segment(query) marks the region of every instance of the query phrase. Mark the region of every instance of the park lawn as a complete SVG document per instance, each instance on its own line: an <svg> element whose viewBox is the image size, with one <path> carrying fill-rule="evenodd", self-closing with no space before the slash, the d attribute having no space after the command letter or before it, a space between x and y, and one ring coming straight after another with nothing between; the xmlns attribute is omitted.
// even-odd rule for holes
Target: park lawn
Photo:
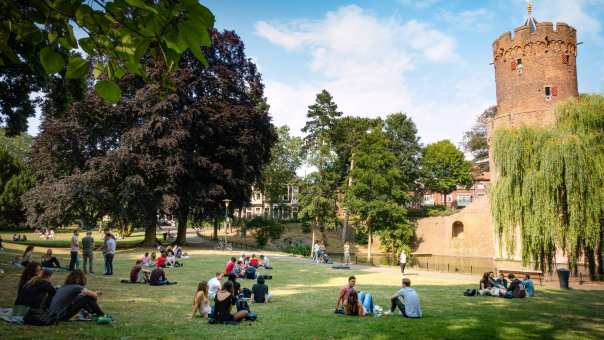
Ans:
<svg viewBox="0 0 604 340"><path fill-rule="evenodd" d="M229 254L209 251L192 251L193 258L185 261L185 267L167 270L168 279L178 281L178 285L158 287L118 283L120 278L126 278L133 261L144 249L119 251L115 261L115 273L114 277L96 276L89 278L88 288L105 292L100 301L101 307L116 319L112 325L99 325L89 322L66 322L50 327L14 326L0 321L0 339L37 338L51 339L76 338L165 338L312 339L337 338L357 339L496 338L604 338L604 292L548 289L538 289L538 298L511 300L487 297L463 297L463 290L477 283L448 279L422 272L409 276L420 295L424 318L419 320L405 319L399 316L356 318L333 314L338 288L345 284L348 275L356 274L359 288L371 292L377 305L387 308L388 299L400 284L400 274L393 269L381 269L365 268L347 271L335 270L326 265L314 265L299 259L282 256L272 256L273 280L267 281L275 301L266 305L251 305L252 310L258 314L257 322L244 322L238 326L212 325L201 319L187 320L195 287L199 281L209 279L215 271L223 268ZM10 307L14 301L19 272L14 269L7 269L5 264L14 253L10 250L0 254L0 259L6 272L0 279L0 306ZM56 273L52 280L57 284L61 283L66 274ZM101 273L100 255L96 255L96 272ZM242 287L251 287L252 281L242 280ZM68 254L64 251L59 253L64 264Z"/></svg>
<svg viewBox="0 0 604 340"><path fill-rule="evenodd" d="M14 242L17 244L22 244L33 245L37 247L50 248L69 248L73 230L66 229L57 231L56 232L53 240L41 239L38 233L30 232L20 232L6 231L0 232L0 235L5 242L12 243L12 238L13 234L26 235L28 241L22 242ZM141 243L144 239L144 232L135 232L124 239L117 239L117 248L130 248L135 247ZM95 246L100 248L103 244L103 240L104 234L97 230L93 230L93 237L95 241ZM86 231L79 230L79 240L86 236Z"/></svg>

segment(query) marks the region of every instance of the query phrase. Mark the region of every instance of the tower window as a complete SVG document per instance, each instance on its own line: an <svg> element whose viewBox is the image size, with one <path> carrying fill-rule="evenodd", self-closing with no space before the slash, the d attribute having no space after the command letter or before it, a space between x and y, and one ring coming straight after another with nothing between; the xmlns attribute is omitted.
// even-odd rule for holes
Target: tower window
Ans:
<svg viewBox="0 0 604 340"><path fill-rule="evenodd" d="M546 101L550 101L553 93L552 88L551 86L545 86L544 91L544 96Z"/></svg>
<svg viewBox="0 0 604 340"><path fill-rule="evenodd" d="M518 58L516 61L516 66L517 64L516 70L518 74L521 74L523 71L523 63L521 58Z"/></svg>
<svg viewBox="0 0 604 340"><path fill-rule="evenodd" d="M571 57L567 54L563 54L562 57L562 63L567 64L569 64L569 57Z"/></svg>

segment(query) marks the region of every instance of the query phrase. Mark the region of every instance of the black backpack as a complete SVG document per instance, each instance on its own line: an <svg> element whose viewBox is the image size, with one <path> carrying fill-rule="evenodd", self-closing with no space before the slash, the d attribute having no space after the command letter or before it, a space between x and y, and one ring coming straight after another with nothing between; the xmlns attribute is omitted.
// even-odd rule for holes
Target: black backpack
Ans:
<svg viewBox="0 0 604 340"><path fill-rule="evenodd" d="M236 305L237 309L238 312L244 310L250 312L250 308L249 305L245 299L241 296L237 301Z"/></svg>
<svg viewBox="0 0 604 340"><path fill-rule="evenodd" d="M252 291L248 288L243 288L242 292L243 296L243 297L247 298L251 298L252 295Z"/></svg>
<svg viewBox="0 0 604 340"><path fill-rule="evenodd" d="M246 270L246 279L256 279L256 268L252 266L249 266Z"/></svg>
<svg viewBox="0 0 604 340"><path fill-rule="evenodd" d="M55 314L51 314L46 310L42 308L30 308L24 316L23 319L24 324L31 325L41 326L45 326L54 325L58 323L58 319Z"/></svg>

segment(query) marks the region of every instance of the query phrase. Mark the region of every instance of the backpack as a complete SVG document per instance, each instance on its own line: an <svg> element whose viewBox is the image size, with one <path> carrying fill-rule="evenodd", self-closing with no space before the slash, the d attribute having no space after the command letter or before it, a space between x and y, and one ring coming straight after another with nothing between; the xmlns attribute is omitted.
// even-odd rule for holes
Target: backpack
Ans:
<svg viewBox="0 0 604 340"><path fill-rule="evenodd" d="M251 298L252 295L252 291L248 288L243 288L242 292L243 296L243 297L247 298Z"/></svg>
<svg viewBox="0 0 604 340"><path fill-rule="evenodd" d="M245 278L248 279L255 279L256 277L256 268L252 266L250 266L246 269L246 273Z"/></svg>
<svg viewBox="0 0 604 340"><path fill-rule="evenodd" d="M521 282L515 290L514 289L513 296L515 298L525 298L526 296L526 288L524 284L522 283Z"/></svg>
<svg viewBox="0 0 604 340"><path fill-rule="evenodd" d="M236 305L237 309L238 312L244 310L250 312L250 308L249 305L245 299L241 298L240 297L237 301Z"/></svg>
<svg viewBox="0 0 604 340"><path fill-rule="evenodd" d="M30 325L43 326L47 326L57 324L58 320L56 316L49 313L45 309L41 308L30 308L24 316L23 319L24 324Z"/></svg>

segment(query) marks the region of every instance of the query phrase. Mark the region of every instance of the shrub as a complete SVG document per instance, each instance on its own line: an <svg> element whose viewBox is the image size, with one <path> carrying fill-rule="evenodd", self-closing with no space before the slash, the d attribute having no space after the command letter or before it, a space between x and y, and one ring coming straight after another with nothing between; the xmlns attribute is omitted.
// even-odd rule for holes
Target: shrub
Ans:
<svg viewBox="0 0 604 340"><path fill-rule="evenodd" d="M295 255L310 256L311 251L311 247L309 245L301 244L297 244L293 245L289 245L285 247L282 248L283 251L290 254Z"/></svg>
<svg viewBox="0 0 604 340"><path fill-rule="evenodd" d="M245 226L247 230L252 230L252 229L256 231L256 242L259 247L263 247L267 244L268 240L276 240L280 238L285 228L279 221L272 219L268 219L261 217L256 217L252 219L245 222Z"/></svg>

